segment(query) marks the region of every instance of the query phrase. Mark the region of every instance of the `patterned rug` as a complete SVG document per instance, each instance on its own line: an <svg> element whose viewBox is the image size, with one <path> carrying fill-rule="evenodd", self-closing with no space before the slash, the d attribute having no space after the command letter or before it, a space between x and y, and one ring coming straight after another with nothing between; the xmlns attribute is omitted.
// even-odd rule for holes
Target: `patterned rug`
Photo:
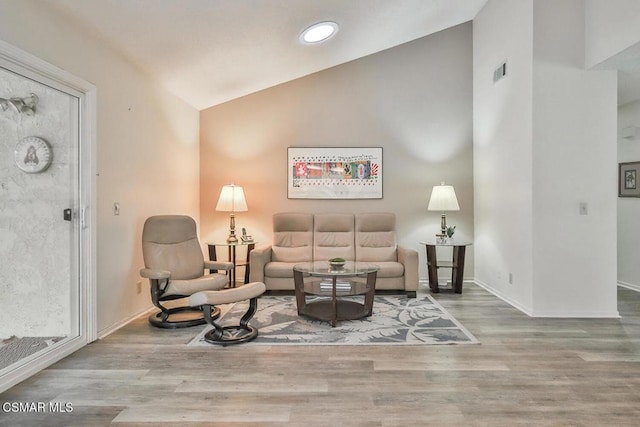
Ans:
<svg viewBox="0 0 640 427"><path fill-rule="evenodd" d="M250 323L259 329L258 337L253 341L244 345L300 344L305 345L362 345L395 344L406 345L479 344L478 340L438 303L430 296L415 298L392 295L388 296L376 295L372 316L361 320L339 321L336 327L332 328L329 322L312 319L297 315L295 296L263 296L258 301L258 311ZM238 324L240 318L248 306L248 301L222 307L223 314L218 324ZM208 326L188 344L192 346L214 346L205 342L203 335L212 328Z"/></svg>

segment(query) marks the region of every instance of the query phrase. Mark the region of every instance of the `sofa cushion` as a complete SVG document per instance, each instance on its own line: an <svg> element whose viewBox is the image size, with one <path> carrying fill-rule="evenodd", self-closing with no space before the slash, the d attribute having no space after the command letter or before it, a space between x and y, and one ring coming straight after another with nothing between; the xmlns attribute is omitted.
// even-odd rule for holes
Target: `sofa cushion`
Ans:
<svg viewBox="0 0 640 427"><path fill-rule="evenodd" d="M370 262L397 261L397 249L395 233L395 215L392 213L363 213L355 215L355 226L356 230L355 234L356 256L356 260Z"/></svg>
<svg viewBox="0 0 640 427"><path fill-rule="evenodd" d="M313 254L313 224L314 220L312 214L298 213L278 213L273 215L273 232L272 261L281 262L296 262L311 261Z"/></svg>
<svg viewBox="0 0 640 427"><path fill-rule="evenodd" d="M374 264L378 266L379 268L377 275L378 278L383 278L402 277L404 274L404 267L401 263L392 261L390 262L375 262Z"/></svg>
<svg viewBox="0 0 640 427"><path fill-rule="evenodd" d="M291 247L279 246L274 245L272 249L273 250L272 259L277 262L304 262L312 260L312 247L310 246Z"/></svg>
<svg viewBox="0 0 640 427"><path fill-rule="evenodd" d="M299 262L271 262L265 265L265 276L269 277L278 278L293 278L293 267Z"/></svg>
<svg viewBox="0 0 640 427"><path fill-rule="evenodd" d="M316 214L314 218L314 243L313 254L314 260L326 260L336 257L341 257L347 260L355 260L354 237L354 216L351 214Z"/></svg>

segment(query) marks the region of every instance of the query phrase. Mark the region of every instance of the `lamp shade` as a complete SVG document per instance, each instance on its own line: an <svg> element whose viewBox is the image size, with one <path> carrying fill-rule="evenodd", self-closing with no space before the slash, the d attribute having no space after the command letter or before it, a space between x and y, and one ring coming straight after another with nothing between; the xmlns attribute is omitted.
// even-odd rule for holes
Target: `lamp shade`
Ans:
<svg viewBox="0 0 640 427"><path fill-rule="evenodd" d="M243 189L241 186L232 184L228 185L224 185L221 190L220 195L216 207L216 211L231 212L241 212L248 211L247 205Z"/></svg>
<svg viewBox="0 0 640 427"><path fill-rule="evenodd" d="M450 185L443 185L434 186L431 195L428 206L428 210L433 211L456 211L460 210L454 188Z"/></svg>

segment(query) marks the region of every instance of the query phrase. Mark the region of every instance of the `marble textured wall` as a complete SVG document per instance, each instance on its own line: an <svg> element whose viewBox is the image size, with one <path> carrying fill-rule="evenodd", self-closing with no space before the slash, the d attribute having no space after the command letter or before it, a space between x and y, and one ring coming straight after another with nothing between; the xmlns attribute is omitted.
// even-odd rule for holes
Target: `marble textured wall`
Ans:
<svg viewBox="0 0 640 427"><path fill-rule="evenodd" d="M20 114L11 107L4 111L0 110L0 339L12 336L67 336L77 329L77 314L74 310L78 292L74 279L77 247L74 243L72 223L63 220L63 209L73 207L75 171L77 167L76 143L77 135L77 99L59 91L0 68L0 98L24 97L34 92L39 99L35 116ZM14 161L14 152L17 141L27 136L37 136L46 140L52 148L53 160L48 169L40 173L31 174L20 171Z"/></svg>

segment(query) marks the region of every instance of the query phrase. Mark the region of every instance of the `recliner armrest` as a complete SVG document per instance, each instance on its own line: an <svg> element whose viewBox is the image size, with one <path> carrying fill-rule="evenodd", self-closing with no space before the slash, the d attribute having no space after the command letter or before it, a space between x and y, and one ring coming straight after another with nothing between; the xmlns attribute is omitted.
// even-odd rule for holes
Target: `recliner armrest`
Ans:
<svg viewBox="0 0 640 427"><path fill-rule="evenodd" d="M250 252L250 258L249 262L250 266L250 275L249 282L264 282L264 270L267 263L271 262L272 256L272 246L271 245L267 246L263 246L257 247Z"/></svg>
<svg viewBox="0 0 640 427"><path fill-rule="evenodd" d="M222 270L229 271L233 269L233 263L231 262L215 261L205 261L204 264L205 269L216 270Z"/></svg>
<svg viewBox="0 0 640 427"><path fill-rule="evenodd" d="M419 256L417 251L412 249L406 248L401 246L397 246L398 262L404 265L404 271L405 291L416 291L418 287L419 277Z"/></svg>
<svg viewBox="0 0 640 427"><path fill-rule="evenodd" d="M152 279L156 280L169 279L171 275L170 271L162 270L157 270L145 268L144 268L140 270L140 275L145 278Z"/></svg>

